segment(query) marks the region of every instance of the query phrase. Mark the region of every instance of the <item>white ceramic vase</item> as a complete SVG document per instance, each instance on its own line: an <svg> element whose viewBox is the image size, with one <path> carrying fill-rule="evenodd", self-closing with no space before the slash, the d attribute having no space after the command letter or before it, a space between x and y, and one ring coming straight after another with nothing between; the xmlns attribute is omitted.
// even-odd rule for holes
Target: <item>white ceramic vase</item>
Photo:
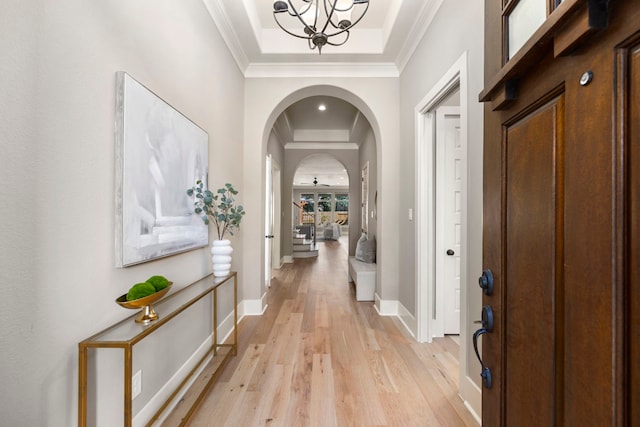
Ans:
<svg viewBox="0 0 640 427"><path fill-rule="evenodd" d="M213 271L214 277L226 277L230 272L232 259L231 255L233 251L230 240L224 239L226 240L213 240L211 250L212 255Z"/></svg>

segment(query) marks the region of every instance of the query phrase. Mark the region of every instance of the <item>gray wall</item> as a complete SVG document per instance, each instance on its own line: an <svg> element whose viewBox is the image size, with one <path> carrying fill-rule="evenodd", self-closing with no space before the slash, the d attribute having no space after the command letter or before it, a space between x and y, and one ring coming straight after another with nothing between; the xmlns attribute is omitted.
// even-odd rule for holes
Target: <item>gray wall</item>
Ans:
<svg viewBox="0 0 640 427"><path fill-rule="evenodd" d="M369 161L369 176L368 197L369 201L368 224L368 231L370 236L377 237L377 213L375 201L378 190L377 173L377 167L376 144L373 132L369 129L366 133L364 138L360 146L359 155L359 176L365 164ZM353 183L353 191L361 192L360 183ZM373 210L374 216L371 215ZM360 213L357 217L360 218Z"/></svg>
<svg viewBox="0 0 640 427"><path fill-rule="evenodd" d="M481 307L481 294L477 285L477 276L481 273L482 259L482 163L483 109L477 98L483 87L483 62L484 6L483 2L460 0L449 0L443 2L432 24L425 34L417 49L400 76L400 166L400 172L399 229L401 243L399 257L400 286L399 299L401 304L414 315L416 307L415 248L415 223L407 219L408 208L415 208L415 108L465 51L468 55L468 104L468 196L467 271L462 272L463 281L460 285L466 288L467 296L467 307L463 307L467 330L472 331L474 326L471 322L478 318ZM479 380L479 369L471 356L473 351L468 344L465 360L469 361L461 378L461 383L466 380L465 375L477 384ZM479 390L471 392L477 396L470 396L463 383L461 390L462 397L467 400L477 399L471 404L479 414L480 409L477 400Z"/></svg>
<svg viewBox="0 0 640 427"><path fill-rule="evenodd" d="M209 249L205 248L123 269L114 268L114 118L116 70L126 71L208 132L210 145L210 184L215 187L232 181L244 196L242 163L243 107L243 79L201 0L163 0L39 1L5 0L0 17L0 48L4 58L0 63L0 143L2 147L2 166L0 172L0 232L3 248L0 257L0 323L0 382L4 391L0 404L3 426L74 426L77 422L77 342L134 313L116 305L114 300L132 285L154 274L166 275L177 289L211 272ZM202 324L211 314L198 308L190 319L164 337L162 343L144 345L137 363L144 363L143 394L136 402L137 409L153 390L153 385L164 381L155 373L167 373L181 363L179 347L195 348L209 332L186 325L195 318ZM100 394L102 425L122 425L121 397L113 394ZM113 379L122 377L116 365L100 371ZM242 253L242 240L235 239L236 253ZM233 269L242 270L238 256ZM221 317L232 308L227 303Z"/></svg>

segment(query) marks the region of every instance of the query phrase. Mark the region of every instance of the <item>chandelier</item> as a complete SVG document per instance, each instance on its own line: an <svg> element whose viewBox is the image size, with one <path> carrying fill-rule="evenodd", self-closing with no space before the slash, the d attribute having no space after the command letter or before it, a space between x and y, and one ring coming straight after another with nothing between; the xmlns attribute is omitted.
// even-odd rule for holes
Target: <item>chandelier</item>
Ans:
<svg viewBox="0 0 640 427"><path fill-rule="evenodd" d="M341 46L349 39L349 31L360 21L367 11L369 6L369 0L273 0L274 18L279 27L287 33L295 37L308 40L309 49L313 50L317 47L320 55L324 45ZM288 20L292 28L295 24L296 29L287 29L280 21ZM352 12L357 12L357 19L352 20ZM289 20L287 16L293 18ZM294 3L298 5L297 9Z"/></svg>

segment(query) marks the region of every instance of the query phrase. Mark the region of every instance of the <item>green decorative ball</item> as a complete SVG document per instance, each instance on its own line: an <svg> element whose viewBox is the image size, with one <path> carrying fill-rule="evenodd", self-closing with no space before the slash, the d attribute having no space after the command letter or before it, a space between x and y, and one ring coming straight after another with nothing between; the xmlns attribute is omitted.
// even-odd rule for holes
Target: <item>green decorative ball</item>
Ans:
<svg viewBox="0 0 640 427"><path fill-rule="evenodd" d="M144 282L145 283L139 283L132 286L128 292L126 297L127 301L130 301L145 297L155 293L156 291L155 287L152 284Z"/></svg>
<svg viewBox="0 0 640 427"><path fill-rule="evenodd" d="M153 276L148 279L147 279L146 283L149 283L154 286L155 290L158 291L165 289L169 284L169 282L165 277L156 275L158 276Z"/></svg>

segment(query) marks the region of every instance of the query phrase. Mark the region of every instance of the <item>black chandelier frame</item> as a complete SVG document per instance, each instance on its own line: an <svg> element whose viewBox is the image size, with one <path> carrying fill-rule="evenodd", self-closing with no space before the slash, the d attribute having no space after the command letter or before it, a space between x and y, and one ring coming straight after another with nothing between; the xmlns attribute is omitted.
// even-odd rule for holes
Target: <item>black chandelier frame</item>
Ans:
<svg viewBox="0 0 640 427"><path fill-rule="evenodd" d="M338 8L338 0L301 0L308 4L298 11L293 4L291 0L279 0L274 2L274 9L273 13L275 21L280 28L288 34L297 38L308 40L309 49L314 50L317 46L319 54L321 54L323 45L339 46L343 45L348 41L351 29L360 22L368 10L369 6L369 0L352 0L350 6L345 9ZM296 33L284 27L279 20L278 16L286 12L290 15L297 18L303 26L304 35ZM337 12L344 12L353 11L357 5L365 5L365 8L355 21L345 20L334 22L334 16L337 16ZM314 4L316 5L313 25L307 24L302 16L310 11ZM321 5L327 20L318 32L318 24L320 13ZM340 41L331 41L330 38L334 37L342 34L344 38ZM337 31L332 31L329 27L330 25Z"/></svg>

